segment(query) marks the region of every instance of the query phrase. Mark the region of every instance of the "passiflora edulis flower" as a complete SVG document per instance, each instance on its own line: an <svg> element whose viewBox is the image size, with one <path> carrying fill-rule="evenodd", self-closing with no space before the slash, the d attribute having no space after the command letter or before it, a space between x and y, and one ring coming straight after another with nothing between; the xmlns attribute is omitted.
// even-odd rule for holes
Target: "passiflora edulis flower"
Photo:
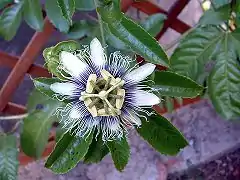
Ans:
<svg viewBox="0 0 240 180"><path fill-rule="evenodd" d="M78 50L74 53L63 51L59 54L60 62L58 69L62 72L63 81L51 84L50 89L54 92L54 96L61 100L68 100L66 107L60 107L56 110L60 116L63 127L72 132L77 136L83 137L92 132L93 129L97 128L98 134L102 134L102 141L110 141L123 137L128 128L141 125L140 117L145 117L151 114L144 108L150 108L154 105L160 103L160 99L153 93L150 87L144 84L144 80L155 70L155 64L147 63L139 67L137 63L134 67L130 66L132 61L130 57L124 56L119 52L115 52L110 55L110 57L107 57L101 44L97 38L96 38L91 41L90 46L86 46L84 49Z"/></svg>

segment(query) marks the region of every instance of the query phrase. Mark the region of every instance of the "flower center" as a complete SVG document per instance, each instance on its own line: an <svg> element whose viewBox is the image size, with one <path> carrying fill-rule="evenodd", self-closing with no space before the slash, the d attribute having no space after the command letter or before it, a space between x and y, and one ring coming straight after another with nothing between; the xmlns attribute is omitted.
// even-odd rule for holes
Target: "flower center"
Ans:
<svg viewBox="0 0 240 180"><path fill-rule="evenodd" d="M88 110L92 115L93 117L100 116L116 116L121 114L121 108L122 108L125 96L125 90L121 88L124 86L124 81L119 78L115 78L107 71L102 69L101 73L101 77L99 78L98 79L96 74L91 74L88 79L87 82L86 89L85 91L81 93L81 97L79 99L83 101L86 106Z"/></svg>

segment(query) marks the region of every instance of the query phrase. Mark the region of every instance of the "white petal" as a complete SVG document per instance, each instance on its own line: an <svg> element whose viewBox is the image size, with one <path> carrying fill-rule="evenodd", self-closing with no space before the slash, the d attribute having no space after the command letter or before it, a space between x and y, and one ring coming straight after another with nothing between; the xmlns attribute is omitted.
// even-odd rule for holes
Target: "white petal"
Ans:
<svg viewBox="0 0 240 180"><path fill-rule="evenodd" d="M76 88L78 88L72 83L54 83L50 85L50 89L55 92L62 95L67 95L71 96Z"/></svg>
<svg viewBox="0 0 240 180"><path fill-rule="evenodd" d="M141 125L141 121L139 117L137 115L136 116L134 112L130 111L128 111L128 114L124 114L123 117L123 118L136 125L139 126Z"/></svg>
<svg viewBox="0 0 240 180"><path fill-rule="evenodd" d="M91 41L90 45L91 59L94 64L99 67L103 67L103 66L105 63L105 58L103 48L100 42L97 38L95 38Z"/></svg>
<svg viewBox="0 0 240 180"><path fill-rule="evenodd" d="M71 75L75 77L78 77L80 73L83 73L88 67L88 65L80 60L79 58L72 54L68 52L64 51L60 53L60 59L63 64L63 65L67 70L70 74Z"/></svg>
<svg viewBox="0 0 240 180"><path fill-rule="evenodd" d="M147 63L143 65L127 74L125 77L127 79L135 82L139 82L143 80L153 72L156 66L156 65L149 63Z"/></svg>
<svg viewBox="0 0 240 180"><path fill-rule="evenodd" d="M78 118L82 117L81 114L80 114L78 109L74 108L73 107L69 115L69 116L74 119L78 119Z"/></svg>
<svg viewBox="0 0 240 180"><path fill-rule="evenodd" d="M141 90L136 90L135 93L134 97L135 105L140 106L152 106L160 103L161 99L160 101L160 97L159 99L155 94L151 93Z"/></svg>

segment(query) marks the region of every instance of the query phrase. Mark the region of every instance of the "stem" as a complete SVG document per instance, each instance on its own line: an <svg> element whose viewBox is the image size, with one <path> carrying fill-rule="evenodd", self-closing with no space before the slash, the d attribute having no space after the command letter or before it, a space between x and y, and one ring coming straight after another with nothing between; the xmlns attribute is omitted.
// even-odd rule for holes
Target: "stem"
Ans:
<svg viewBox="0 0 240 180"><path fill-rule="evenodd" d="M102 42L102 46L105 47L106 47L106 42L104 37L104 33L103 22L99 13L96 11L97 13L98 20L100 28ZM97 3L98 5L97 1L98 0L94 0L94 3L97 10Z"/></svg>
<svg viewBox="0 0 240 180"><path fill-rule="evenodd" d="M0 116L0 120L13 120L26 118L29 114L27 113L25 114L16 115L10 116Z"/></svg>

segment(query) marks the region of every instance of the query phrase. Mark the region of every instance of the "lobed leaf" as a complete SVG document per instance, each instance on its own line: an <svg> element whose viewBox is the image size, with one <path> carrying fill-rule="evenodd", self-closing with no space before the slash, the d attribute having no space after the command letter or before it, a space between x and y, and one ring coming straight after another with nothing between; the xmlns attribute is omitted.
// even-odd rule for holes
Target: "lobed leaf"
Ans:
<svg viewBox="0 0 240 180"><path fill-rule="evenodd" d="M172 55L170 59L170 65L173 71L180 74L187 76L194 80L198 81L198 80L200 76L204 71L204 66L213 56L216 52L218 48L218 46L216 46L221 39L224 35L225 34L221 30L214 26L207 26L203 27L197 28L192 31L181 40L178 46Z"/></svg>
<svg viewBox="0 0 240 180"><path fill-rule="evenodd" d="M19 164L18 159L17 140L15 136L11 135L8 136L4 135L0 135L0 179L3 180L17 180L18 166Z"/></svg>
<svg viewBox="0 0 240 180"><path fill-rule="evenodd" d="M209 94L216 111L220 113L224 117L228 119L237 118L240 116L240 92L239 94L240 86L240 60L239 62L240 52L239 48L240 46L240 32L233 32L232 34L226 33L224 37L219 44L220 47L218 55L216 57L216 62L215 66L210 74L208 83L209 89Z"/></svg>

